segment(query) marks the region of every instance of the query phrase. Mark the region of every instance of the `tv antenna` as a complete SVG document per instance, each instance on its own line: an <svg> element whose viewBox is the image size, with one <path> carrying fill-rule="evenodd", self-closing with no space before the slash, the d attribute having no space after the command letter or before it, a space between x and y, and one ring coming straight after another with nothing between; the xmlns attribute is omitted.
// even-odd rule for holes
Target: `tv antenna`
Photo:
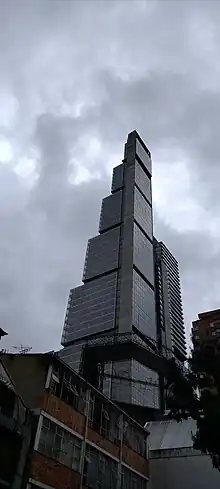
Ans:
<svg viewBox="0 0 220 489"><path fill-rule="evenodd" d="M11 347L18 351L18 353L23 354L29 353L32 349L32 347L28 346L23 346L25 345L21 344L19 346L15 346Z"/></svg>

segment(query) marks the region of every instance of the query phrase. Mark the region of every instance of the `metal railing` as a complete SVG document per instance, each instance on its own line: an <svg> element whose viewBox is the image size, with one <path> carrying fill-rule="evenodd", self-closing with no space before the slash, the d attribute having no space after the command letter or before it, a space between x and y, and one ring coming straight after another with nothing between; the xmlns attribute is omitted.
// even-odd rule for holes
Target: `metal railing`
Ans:
<svg viewBox="0 0 220 489"><path fill-rule="evenodd" d="M145 336L146 342L135 333L131 332L129 333L120 333L110 336L104 336L90 340L84 345L88 347L105 346L111 346L129 343L134 343L143 347L147 350L160 356L168 359L174 357L173 351L160 345L153 339L149 337Z"/></svg>

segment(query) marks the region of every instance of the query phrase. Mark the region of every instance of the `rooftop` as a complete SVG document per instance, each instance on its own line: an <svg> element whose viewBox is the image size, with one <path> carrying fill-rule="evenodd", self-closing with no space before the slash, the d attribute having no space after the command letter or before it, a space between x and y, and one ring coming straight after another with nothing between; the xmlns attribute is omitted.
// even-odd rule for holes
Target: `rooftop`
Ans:
<svg viewBox="0 0 220 489"><path fill-rule="evenodd" d="M145 426L150 433L149 438L149 450L153 451L156 450L166 450L186 448L193 448L192 433L196 433L196 422L192 419L188 419L178 423L177 421L173 420L167 420L151 422L147 423Z"/></svg>
<svg viewBox="0 0 220 489"><path fill-rule="evenodd" d="M215 309L217 310L211 310L206 312L200 313L198 315L199 319L200 319L210 316L218 314L220 315L220 309Z"/></svg>

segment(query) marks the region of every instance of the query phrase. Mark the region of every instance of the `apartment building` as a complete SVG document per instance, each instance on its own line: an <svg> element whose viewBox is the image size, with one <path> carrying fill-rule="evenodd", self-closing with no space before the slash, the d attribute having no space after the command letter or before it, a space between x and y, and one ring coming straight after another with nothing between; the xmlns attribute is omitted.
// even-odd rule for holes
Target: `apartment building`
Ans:
<svg viewBox="0 0 220 489"><path fill-rule="evenodd" d="M146 489L149 480L148 459L148 432L119 408L105 396L89 384L58 357L54 352L42 354L3 354L3 360L18 390L33 415L33 445L29 455L27 489L39 488L46 489L83 489L87 488L96 489Z"/></svg>
<svg viewBox="0 0 220 489"><path fill-rule="evenodd" d="M198 319L192 323L192 331L191 329L192 336L192 340L194 348L199 347L202 342L217 342L220 338L220 309L216 309L218 310L213 310L201 313L198 314Z"/></svg>

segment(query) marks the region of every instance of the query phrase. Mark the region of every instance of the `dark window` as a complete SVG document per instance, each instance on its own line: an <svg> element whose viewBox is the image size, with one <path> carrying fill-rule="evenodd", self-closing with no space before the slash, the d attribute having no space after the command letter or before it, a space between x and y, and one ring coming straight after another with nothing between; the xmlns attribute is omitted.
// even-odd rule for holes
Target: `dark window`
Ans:
<svg viewBox="0 0 220 489"><path fill-rule="evenodd" d="M126 468L123 468L122 475L121 489L146 489L147 485L146 480L141 477L133 472Z"/></svg>
<svg viewBox="0 0 220 489"><path fill-rule="evenodd" d="M91 489L115 489L117 486L117 463L109 457L104 455L97 450L89 446L87 446L85 458L84 469L84 484Z"/></svg>
<svg viewBox="0 0 220 489"><path fill-rule="evenodd" d="M153 290L149 286L142 278L134 269L133 274L133 325L144 334L151 337L155 339L156 337L156 329L155 306L155 298Z"/></svg>
<svg viewBox="0 0 220 489"><path fill-rule="evenodd" d="M44 417L40 435L38 450L48 456L55 459L61 463L67 466L76 471L79 471L80 458L81 454L81 445L82 443L80 439L76 437L71 433Z"/></svg>
<svg viewBox="0 0 220 489"><path fill-rule="evenodd" d="M154 285L154 271L153 250L153 246L151 242L147 238L138 226L134 223L134 264L152 285Z"/></svg>
<svg viewBox="0 0 220 489"><path fill-rule="evenodd" d="M147 436L146 434L140 431L130 423L124 421L123 432L123 441L127 446L131 448L142 456L146 458L146 452Z"/></svg>
<svg viewBox="0 0 220 489"><path fill-rule="evenodd" d="M152 198L151 193L151 181L149 177L144 171L140 165L138 161L136 161L135 164L135 182L137 186L138 186L145 196L147 200L151 203Z"/></svg>
<svg viewBox="0 0 220 489"><path fill-rule="evenodd" d="M60 398L64 402L68 404L74 408L74 409L84 413L85 407L85 389L81 386L79 381L74 375L71 371L67 371L60 369L52 372L51 376L50 387L50 392L54 395Z"/></svg>

